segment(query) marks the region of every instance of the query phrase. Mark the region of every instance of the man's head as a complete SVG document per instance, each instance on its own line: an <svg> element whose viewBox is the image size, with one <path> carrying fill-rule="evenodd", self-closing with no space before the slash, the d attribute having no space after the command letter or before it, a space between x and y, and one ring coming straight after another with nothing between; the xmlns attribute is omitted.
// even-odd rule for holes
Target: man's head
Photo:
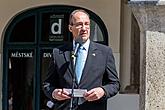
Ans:
<svg viewBox="0 0 165 110"><path fill-rule="evenodd" d="M79 9L81 10L77 10L73 11L70 15L69 22L69 30L72 34L73 35L73 39L75 40L79 37L84 41L82 42L86 42L89 38L90 34L90 19L88 13L86 11Z"/></svg>

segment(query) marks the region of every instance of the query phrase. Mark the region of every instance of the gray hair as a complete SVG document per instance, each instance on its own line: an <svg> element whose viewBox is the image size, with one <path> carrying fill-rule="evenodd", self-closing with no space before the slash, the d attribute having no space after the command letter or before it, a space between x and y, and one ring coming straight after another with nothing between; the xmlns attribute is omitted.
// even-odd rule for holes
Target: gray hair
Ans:
<svg viewBox="0 0 165 110"><path fill-rule="evenodd" d="M82 9L77 9L73 11L70 15L69 20L69 24L72 25L73 25L72 19L75 13L79 12L83 12L84 13L90 18L89 14L84 10Z"/></svg>

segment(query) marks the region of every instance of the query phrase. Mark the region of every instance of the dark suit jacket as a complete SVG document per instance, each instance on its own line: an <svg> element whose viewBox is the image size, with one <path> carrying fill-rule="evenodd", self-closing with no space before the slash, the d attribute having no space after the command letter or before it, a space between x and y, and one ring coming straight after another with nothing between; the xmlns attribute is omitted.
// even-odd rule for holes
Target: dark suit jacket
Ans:
<svg viewBox="0 0 165 110"><path fill-rule="evenodd" d="M79 85L76 80L76 82L74 86L76 88L85 89L89 90L96 87L102 87L105 91L105 96L104 96L99 100L92 102L85 101L83 104L75 107L78 107L78 110L106 110L106 103L107 99L115 95L119 90L119 81L116 70L114 58L111 48L107 46L101 44L95 43L91 41L89 47L86 63L84 67L83 73ZM68 108L70 100L62 101L58 101L54 99L53 99L51 95L54 89L59 88L71 88L72 86L72 80L74 72L73 71L72 65L73 65L71 57L72 49L72 44L68 45L66 45L62 47L53 49L53 58L50 64L47 77L43 84L44 91L47 96L54 101L56 107L57 106L61 105L58 110L68 110ZM77 104L77 100L75 97L74 102L75 106Z"/></svg>

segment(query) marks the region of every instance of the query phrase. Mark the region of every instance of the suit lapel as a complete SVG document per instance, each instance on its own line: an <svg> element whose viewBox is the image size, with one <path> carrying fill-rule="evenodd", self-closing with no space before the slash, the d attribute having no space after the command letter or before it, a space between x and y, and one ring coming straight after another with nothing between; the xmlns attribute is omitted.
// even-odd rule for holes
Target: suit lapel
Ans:
<svg viewBox="0 0 165 110"><path fill-rule="evenodd" d="M72 44L69 44L71 45L67 45L69 46L65 48L63 52L64 58L66 62L70 62L69 67L69 72L73 78L73 72L74 74L73 69L73 59L71 58L72 52L72 47L73 49Z"/></svg>

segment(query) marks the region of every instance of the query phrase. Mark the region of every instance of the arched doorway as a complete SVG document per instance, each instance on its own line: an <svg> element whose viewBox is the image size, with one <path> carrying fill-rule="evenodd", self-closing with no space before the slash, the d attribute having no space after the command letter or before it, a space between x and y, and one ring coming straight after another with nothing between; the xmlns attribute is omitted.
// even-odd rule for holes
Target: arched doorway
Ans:
<svg viewBox="0 0 165 110"><path fill-rule="evenodd" d="M71 35L68 30L68 18L71 11L79 7L60 5L53 5L49 6L44 6L31 9L23 11L14 16L6 28L4 37L3 54L3 97L2 101L3 105L3 110L46 110L47 99L44 95L41 87L42 81L46 74L49 63L50 57L51 59L52 48L63 44L72 41ZM108 35L107 30L103 22L100 17L93 12L89 10L85 9L90 14L91 18L91 40L107 45L108 45Z"/></svg>

